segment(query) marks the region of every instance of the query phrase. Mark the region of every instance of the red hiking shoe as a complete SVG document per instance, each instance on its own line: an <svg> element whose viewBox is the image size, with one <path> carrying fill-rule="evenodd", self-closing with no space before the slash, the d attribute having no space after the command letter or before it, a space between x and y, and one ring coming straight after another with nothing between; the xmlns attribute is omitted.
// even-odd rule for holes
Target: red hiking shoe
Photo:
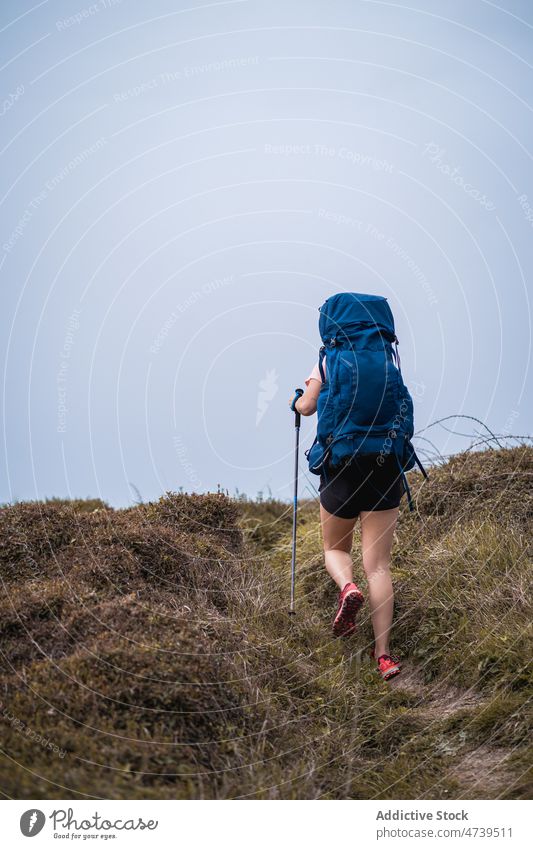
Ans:
<svg viewBox="0 0 533 849"><path fill-rule="evenodd" d="M335 637L347 637L355 631L355 620L358 612L364 601L362 593L354 583L348 583L339 594L339 603L337 613L334 620L333 627L333 633Z"/></svg>
<svg viewBox="0 0 533 849"><path fill-rule="evenodd" d="M399 674L401 670L401 665L400 660L385 654L379 657L377 661L377 670L381 676L385 681Z"/></svg>

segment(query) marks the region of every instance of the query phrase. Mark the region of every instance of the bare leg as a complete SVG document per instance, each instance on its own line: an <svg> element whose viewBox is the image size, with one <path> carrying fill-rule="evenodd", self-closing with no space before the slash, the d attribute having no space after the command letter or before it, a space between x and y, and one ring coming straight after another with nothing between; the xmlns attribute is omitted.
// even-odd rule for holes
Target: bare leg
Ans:
<svg viewBox="0 0 533 849"><path fill-rule="evenodd" d="M361 528L363 563L368 583L368 591L375 642L375 654L376 658L389 653L389 638L393 615L394 598L390 570L390 557L394 531L399 511L397 507L388 510L361 512Z"/></svg>
<svg viewBox="0 0 533 849"><path fill-rule="evenodd" d="M353 567L351 553L353 538L353 531L356 519L345 519L337 517L329 513L320 504L320 511L326 570L342 591L346 584L353 581Z"/></svg>

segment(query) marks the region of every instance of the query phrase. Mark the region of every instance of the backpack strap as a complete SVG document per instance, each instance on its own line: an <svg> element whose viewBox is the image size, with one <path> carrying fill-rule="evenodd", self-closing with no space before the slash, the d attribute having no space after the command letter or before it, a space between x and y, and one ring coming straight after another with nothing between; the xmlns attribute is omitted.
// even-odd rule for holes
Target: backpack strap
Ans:
<svg viewBox="0 0 533 849"><path fill-rule="evenodd" d="M323 361L325 354L325 345L323 345L319 350L319 357L318 364L320 375L323 383L324 381L325 383L325 375L323 367Z"/></svg>
<svg viewBox="0 0 533 849"><path fill-rule="evenodd" d="M393 450L396 457L401 476L407 496L410 512L414 510L413 500L404 469L399 457L395 445ZM428 475L417 455L411 443L410 442L412 455L419 467L425 479L428 479Z"/></svg>
<svg viewBox="0 0 533 849"><path fill-rule="evenodd" d="M393 451L396 458L401 477L407 497L409 509L412 513L414 510L414 506L412 497L410 489L404 469L396 449L396 444L394 444Z"/></svg>
<svg viewBox="0 0 533 849"><path fill-rule="evenodd" d="M414 449L411 444L412 452L412 454L423 475L425 479L428 479L428 475L417 455Z"/></svg>
<svg viewBox="0 0 533 849"><path fill-rule="evenodd" d="M414 510L414 506L412 497L409 485L406 477L405 472L398 458L397 457L400 470L400 472L403 483L407 497L409 509L412 513Z"/></svg>
<svg viewBox="0 0 533 849"><path fill-rule="evenodd" d="M395 335L394 342L395 348L393 349L394 351L396 361L396 365L399 371L401 372L401 361L398 349L399 340Z"/></svg>

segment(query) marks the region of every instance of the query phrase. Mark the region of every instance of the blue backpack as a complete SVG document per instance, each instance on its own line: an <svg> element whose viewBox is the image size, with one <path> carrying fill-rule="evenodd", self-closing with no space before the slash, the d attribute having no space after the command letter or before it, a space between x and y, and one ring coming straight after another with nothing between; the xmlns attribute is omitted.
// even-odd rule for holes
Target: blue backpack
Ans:
<svg viewBox="0 0 533 849"><path fill-rule="evenodd" d="M329 472L341 467L354 455L374 455L378 464L391 454L395 456L407 495L410 509L414 509L405 473L417 463L426 479L426 473L411 443L414 431L413 401L401 375L393 315L386 298L369 294L343 293L329 297L320 309L319 330L323 344L319 352L319 369L323 381L317 404L318 423L315 441L306 452L310 471L316 474L323 472L326 480ZM323 365L324 357L326 362L325 373Z"/></svg>

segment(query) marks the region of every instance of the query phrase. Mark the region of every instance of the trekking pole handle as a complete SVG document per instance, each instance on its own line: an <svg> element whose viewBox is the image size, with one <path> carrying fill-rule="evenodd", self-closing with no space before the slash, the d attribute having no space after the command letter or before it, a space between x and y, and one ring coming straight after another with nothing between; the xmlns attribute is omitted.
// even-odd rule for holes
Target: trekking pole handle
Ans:
<svg viewBox="0 0 533 849"><path fill-rule="evenodd" d="M295 427L300 428L301 416L300 412L296 409L295 405L298 399L304 394L304 390L300 388L296 388L294 397L291 404L291 409L295 414Z"/></svg>

